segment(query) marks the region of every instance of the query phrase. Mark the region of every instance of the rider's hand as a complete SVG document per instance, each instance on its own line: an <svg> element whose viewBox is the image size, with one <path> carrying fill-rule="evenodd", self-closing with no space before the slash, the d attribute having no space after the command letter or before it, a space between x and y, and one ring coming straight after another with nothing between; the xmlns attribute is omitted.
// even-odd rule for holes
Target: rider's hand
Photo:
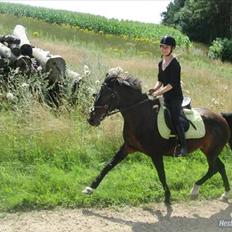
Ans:
<svg viewBox="0 0 232 232"><path fill-rule="evenodd" d="M149 89L148 94L151 95L156 91L153 89Z"/></svg>

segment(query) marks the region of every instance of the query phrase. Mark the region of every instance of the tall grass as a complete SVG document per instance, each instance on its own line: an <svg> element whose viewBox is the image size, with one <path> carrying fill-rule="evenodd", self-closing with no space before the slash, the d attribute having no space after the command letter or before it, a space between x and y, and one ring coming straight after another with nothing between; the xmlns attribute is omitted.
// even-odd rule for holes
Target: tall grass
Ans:
<svg viewBox="0 0 232 232"><path fill-rule="evenodd" d="M39 25L41 22L32 21L29 35L33 44L51 52L62 55L70 67L76 71L81 72L84 63L90 67L91 74L86 78L81 87L77 106L69 110L62 108L57 112L34 101L11 110L0 110L0 211L7 211L57 207L59 205L65 207L77 207L123 205L137 205L147 202L163 200L162 188L150 159L139 153L131 155L108 175L93 195L89 196L82 195L81 190L93 180L105 164L113 155L122 143L121 131L123 122L119 114L106 119L97 129L92 127L87 124L88 109L92 102L91 93L99 89L100 85L96 80L102 81L108 68L119 65L143 81L144 92L155 83L157 72L157 64L160 58L159 50L155 48L153 53L144 53L142 49L137 52L131 48L137 43L125 44L125 50L130 48L132 52L119 52L112 49L101 49L106 46L104 39L100 48L97 44L79 43L75 41L70 42L64 38L42 34L35 38L32 34L37 28L32 25ZM193 97L193 105L207 107L215 111L232 111L231 99L232 95L230 89L232 85L231 73L232 65L216 61L212 62L208 59L204 49L195 46L188 50L178 48L176 52L182 65L182 73L185 93ZM167 173L167 179L171 189L174 201L188 200L190 189L194 181L200 178L207 170L206 158L198 151L188 157L181 159L165 158L165 165ZM217 174L204 185L201 190L201 198L216 198L223 192L221 177ZM232 152L226 147L221 156L225 163L229 179L232 179L232 172L230 168L232 160ZM0 23L4 32L8 32L7 19L4 24ZM55 25L42 24L48 30ZM115 39L114 46L119 46L122 42ZM57 26L56 30L62 32L64 26Z"/></svg>

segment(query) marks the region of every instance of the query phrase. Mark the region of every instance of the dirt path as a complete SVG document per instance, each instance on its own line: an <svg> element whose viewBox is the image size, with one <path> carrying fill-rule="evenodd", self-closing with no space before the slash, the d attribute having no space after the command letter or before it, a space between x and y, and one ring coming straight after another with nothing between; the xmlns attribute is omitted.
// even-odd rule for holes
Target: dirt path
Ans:
<svg viewBox="0 0 232 232"><path fill-rule="evenodd" d="M219 227L219 220L225 220L232 222L232 203L226 203L215 200L212 201L197 201L186 203L181 203L173 204L170 208L166 208L164 204L157 204L153 203L140 208L128 208L130 207L115 209L110 208L106 209L95 209L91 208L87 209L58 209L51 211L36 211L24 213L1 215L0 222L0 232L77 232L81 231L96 232L122 232L126 231L141 232L151 232L155 231L160 232L211 232L232 231L232 223L230 227Z"/></svg>

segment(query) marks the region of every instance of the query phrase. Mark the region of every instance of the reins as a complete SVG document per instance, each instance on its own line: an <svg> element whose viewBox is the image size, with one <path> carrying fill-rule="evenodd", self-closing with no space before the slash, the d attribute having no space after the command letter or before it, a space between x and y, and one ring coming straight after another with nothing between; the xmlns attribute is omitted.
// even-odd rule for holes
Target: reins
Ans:
<svg viewBox="0 0 232 232"><path fill-rule="evenodd" d="M130 106L124 108L120 108L115 110L111 112L107 112L106 116L110 116L117 113L122 112L124 112L133 108L146 102L149 101L149 98L147 98L134 104Z"/></svg>
<svg viewBox="0 0 232 232"><path fill-rule="evenodd" d="M110 112L107 112L105 116L110 116L120 112L124 112L131 109L148 101L149 101L149 98L147 98L134 104L130 106L126 107L122 108L124 107L117 107L119 108ZM103 86L111 91L113 96L118 99L118 103L119 102L119 98L118 93L114 91L114 90L110 88L106 85L103 85ZM104 105L102 106L96 106L93 108L99 108L99 109L103 108L107 110L110 108L110 105Z"/></svg>

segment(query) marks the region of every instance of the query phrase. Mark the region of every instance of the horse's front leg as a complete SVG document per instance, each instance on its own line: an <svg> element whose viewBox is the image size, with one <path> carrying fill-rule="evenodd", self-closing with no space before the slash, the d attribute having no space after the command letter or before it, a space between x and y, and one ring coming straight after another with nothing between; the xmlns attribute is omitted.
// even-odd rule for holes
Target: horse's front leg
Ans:
<svg viewBox="0 0 232 232"><path fill-rule="evenodd" d="M165 192L165 204L171 204L170 201L171 194L168 186L166 181L165 168L164 170L163 156L159 155L161 156L155 156L151 157L154 165L156 169L160 180L162 184L163 188Z"/></svg>
<svg viewBox="0 0 232 232"><path fill-rule="evenodd" d="M132 152L132 149L125 144L123 144L119 150L112 159L112 160L109 161L103 169L100 174L92 183L91 185L85 188L82 192L86 194L90 194L94 191L93 190L97 188L100 183L109 171L112 169L124 159L128 154Z"/></svg>

